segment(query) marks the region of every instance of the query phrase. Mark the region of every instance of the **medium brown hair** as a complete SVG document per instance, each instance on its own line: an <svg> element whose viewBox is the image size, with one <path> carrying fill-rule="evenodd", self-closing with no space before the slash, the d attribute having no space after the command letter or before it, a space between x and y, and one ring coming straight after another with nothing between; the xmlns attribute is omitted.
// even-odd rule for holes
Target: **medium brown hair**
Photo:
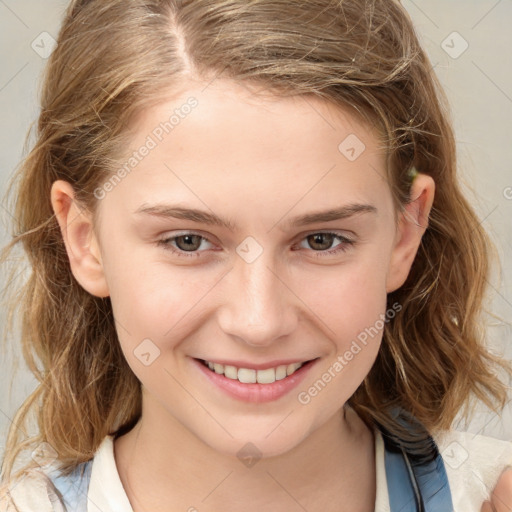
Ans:
<svg viewBox="0 0 512 512"><path fill-rule="evenodd" d="M398 303L403 307L385 327L382 345L374 366L348 403L369 423L383 424L391 433L401 430L388 408L398 405L415 416L431 433L450 427L457 413L474 395L492 408L506 404L506 386L496 377L497 366L511 372L511 365L488 351L479 325L489 271L490 242L457 182L455 145L447 101L405 9L393 0L77 0L69 5L55 49L48 62L43 83L36 142L20 166L10 188L14 218L13 239L4 252L3 260L21 242L32 271L21 287L14 287L7 303L11 317L19 310L24 357L40 384L17 413L8 437L2 477L10 477L18 453L43 441L55 448L65 473L92 457L105 435L128 431L141 415L141 386L121 354L110 299L94 297L82 288L72 274L62 237L50 200L51 183L62 178L72 184L80 205L94 213L98 203L93 191L112 175L129 141L131 121L146 108L184 86L190 77L208 80L220 77L262 86L276 96L313 95L352 112L377 130L386 145L388 180L398 212L409 200L411 167L434 178L436 193L429 224L407 280L401 288L388 295L388 305ZM37 418L39 434L21 439L19 427L27 425L31 413Z"/></svg>

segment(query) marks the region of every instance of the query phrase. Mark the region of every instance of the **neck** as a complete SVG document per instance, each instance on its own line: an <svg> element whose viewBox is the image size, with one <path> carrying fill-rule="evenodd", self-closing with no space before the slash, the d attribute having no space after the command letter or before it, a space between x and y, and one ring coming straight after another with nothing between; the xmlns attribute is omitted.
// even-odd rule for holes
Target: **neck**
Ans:
<svg viewBox="0 0 512 512"><path fill-rule="evenodd" d="M375 500L375 466L373 433L351 408L344 408L292 449L281 455L261 458L252 464L218 452L206 444L173 418L154 407L145 407L140 421L131 431L115 440L115 456L120 477L134 512L142 512L150 509L154 512L173 510L196 511L222 510L228 512L240 509L242 503L247 512L263 510L287 511L293 508L327 512L344 510L373 511Z"/></svg>

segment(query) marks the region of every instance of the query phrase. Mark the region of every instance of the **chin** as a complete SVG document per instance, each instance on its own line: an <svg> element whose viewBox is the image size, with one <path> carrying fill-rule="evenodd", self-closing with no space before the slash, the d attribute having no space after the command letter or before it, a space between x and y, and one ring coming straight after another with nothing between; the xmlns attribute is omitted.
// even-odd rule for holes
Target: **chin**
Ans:
<svg viewBox="0 0 512 512"><path fill-rule="evenodd" d="M228 429L233 436L226 435L201 437L201 440L217 452L228 456L237 457L243 464L245 458L254 459L277 457L286 453L297 447L304 439L307 435L307 432L292 431L290 424L287 429L276 427L280 422L276 422L270 430L266 427L259 430L253 426L241 431L243 433L238 435L233 431Z"/></svg>

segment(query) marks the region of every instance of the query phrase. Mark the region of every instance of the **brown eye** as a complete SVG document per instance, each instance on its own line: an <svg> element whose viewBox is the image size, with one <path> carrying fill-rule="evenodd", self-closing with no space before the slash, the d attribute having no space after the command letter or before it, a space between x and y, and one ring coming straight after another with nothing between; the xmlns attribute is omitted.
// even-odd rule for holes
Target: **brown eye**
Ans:
<svg viewBox="0 0 512 512"><path fill-rule="evenodd" d="M174 238L176 245L180 250L187 251L194 251L198 250L204 237L197 235L188 235L184 235L180 236Z"/></svg>
<svg viewBox="0 0 512 512"><path fill-rule="evenodd" d="M356 240L350 239L340 233L334 232L317 232L309 235L302 239L301 243L301 247L308 250L317 258L333 256L346 251L356 245ZM309 247L305 247L306 243Z"/></svg>
<svg viewBox="0 0 512 512"><path fill-rule="evenodd" d="M212 245L209 240L203 236L193 233L183 233L183 234L162 239L157 241L157 245L179 256L191 256L199 257L204 251L205 247L201 247L203 243L206 243L206 249L208 249L208 244Z"/></svg>
<svg viewBox="0 0 512 512"><path fill-rule="evenodd" d="M307 237L308 244L315 250L326 250L330 248L336 236L331 233L316 233Z"/></svg>

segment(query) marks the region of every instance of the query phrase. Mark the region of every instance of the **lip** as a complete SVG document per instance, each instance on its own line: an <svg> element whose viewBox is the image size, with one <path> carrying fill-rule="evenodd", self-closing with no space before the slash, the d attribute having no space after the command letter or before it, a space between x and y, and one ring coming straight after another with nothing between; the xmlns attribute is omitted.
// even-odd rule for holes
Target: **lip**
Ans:
<svg viewBox="0 0 512 512"><path fill-rule="evenodd" d="M191 358L192 363L197 370L208 379L208 383L213 383L217 388L229 396L242 401L253 403L264 403L278 400L299 385L319 359L317 358L309 361L291 375L283 379L270 384L251 383L247 384L228 378L223 375L213 372L198 359ZM266 369L272 367L275 363L269 364L265 363L258 366L251 363L249 367L255 369ZM248 367L241 365L237 367Z"/></svg>

